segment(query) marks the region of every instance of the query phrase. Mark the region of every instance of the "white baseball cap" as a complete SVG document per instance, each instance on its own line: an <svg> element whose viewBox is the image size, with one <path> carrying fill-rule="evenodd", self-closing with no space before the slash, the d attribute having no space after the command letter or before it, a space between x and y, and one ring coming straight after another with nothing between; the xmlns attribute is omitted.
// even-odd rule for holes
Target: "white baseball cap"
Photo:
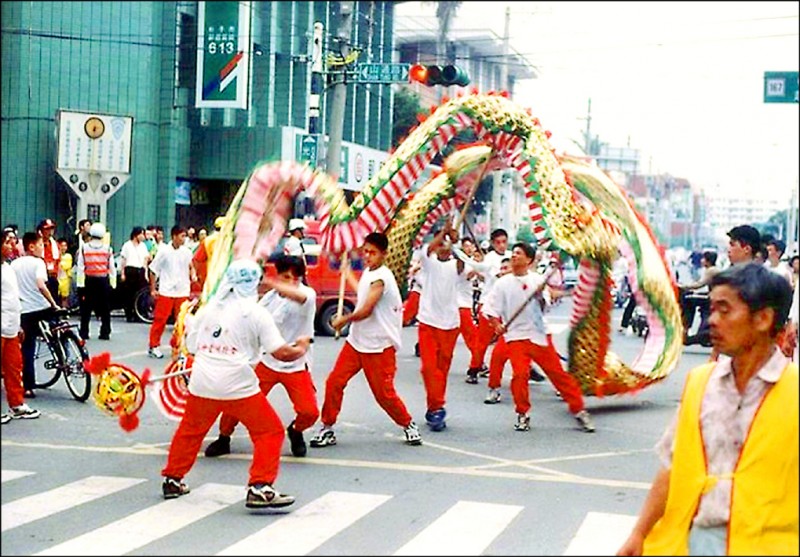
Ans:
<svg viewBox="0 0 800 557"><path fill-rule="evenodd" d="M291 232L298 229L305 230L306 226L304 220L298 218L294 218L289 220L288 230Z"/></svg>

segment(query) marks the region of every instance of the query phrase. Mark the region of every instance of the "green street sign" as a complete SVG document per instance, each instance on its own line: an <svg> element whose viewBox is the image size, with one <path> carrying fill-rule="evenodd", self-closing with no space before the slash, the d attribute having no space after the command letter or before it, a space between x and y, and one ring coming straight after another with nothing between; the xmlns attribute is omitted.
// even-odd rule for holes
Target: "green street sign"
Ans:
<svg viewBox="0 0 800 557"><path fill-rule="evenodd" d="M318 147L319 135L297 135L300 142L300 153L299 160L302 162L309 162L312 167L316 167L318 160Z"/></svg>
<svg viewBox="0 0 800 557"><path fill-rule="evenodd" d="M364 63L356 66L355 73L355 77L358 82L367 83L385 83L408 82L410 64L400 63Z"/></svg>
<svg viewBox="0 0 800 557"><path fill-rule="evenodd" d="M798 103L799 77L799 72L764 72L764 103Z"/></svg>
<svg viewBox="0 0 800 557"><path fill-rule="evenodd" d="M203 108L247 108L248 104L247 92L250 45L250 2L226 1L205 2L201 1L198 5L198 56L195 106Z"/></svg>

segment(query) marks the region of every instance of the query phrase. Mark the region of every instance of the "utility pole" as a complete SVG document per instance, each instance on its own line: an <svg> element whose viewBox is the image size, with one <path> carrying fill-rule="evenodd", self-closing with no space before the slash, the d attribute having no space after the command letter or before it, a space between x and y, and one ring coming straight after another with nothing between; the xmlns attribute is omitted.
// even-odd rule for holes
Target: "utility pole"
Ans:
<svg viewBox="0 0 800 557"><path fill-rule="evenodd" d="M503 56L500 69L501 75L501 89L507 91L510 93L508 79L509 50L510 30L510 7L507 6L505 12L505 17L503 41Z"/></svg>
<svg viewBox="0 0 800 557"><path fill-rule="evenodd" d="M324 89L323 76L323 53L322 44L324 27L321 22L315 22L314 27L313 36L311 86L309 102L309 113L308 130L309 134L316 134L320 133L319 119L320 115L320 95Z"/></svg>
<svg viewBox="0 0 800 557"><path fill-rule="evenodd" d="M587 155L592 155L591 148L591 97L588 100L588 109L586 118L581 118L586 120L586 126L584 134L584 149Z"/></svg>
<svg viewBox="0 0 800 557"><path fill-rule="evenodd" d="M338 180L341 169L340 161L345 109L346 105L347 86L345 80L345 71L338 75L337 80L332 86L333 97L331 107L331 116L328 149L327 148L325 169L328 174ZM352 27L352 18L354 6L354 1L339 1L339 25L336 33L342 58L346 59L350 49L350 39Z"/></svg>

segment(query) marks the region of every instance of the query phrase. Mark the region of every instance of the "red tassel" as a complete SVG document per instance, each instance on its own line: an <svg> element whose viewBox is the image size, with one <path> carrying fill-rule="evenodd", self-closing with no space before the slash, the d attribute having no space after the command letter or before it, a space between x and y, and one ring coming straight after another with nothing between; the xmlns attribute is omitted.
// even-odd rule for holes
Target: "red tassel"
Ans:
<svg viewBox="0 0 800 557"><path fill-rule="evenodd" d="M105 352L93 357L84 365L85 369L94 375L99 375L110 366L110 352Z"/></svg>
<svg viewBox="0 0 800 557"><path fill-rule="evenodd" d="M140 379L141 387L143 389L150 383L151 371L147 368L146 368L143 373Z"/></svg>
<svg viewBox="0 0 800 557"><path fill-rule="evenodd" d="M131 432L138 428L139 424L139 419L137 413L131 414L124 414L120 415L119 423L122 429L127 432Z"/></svg>
<svg viewBox="0 0 800 557"><path fill-rule="evenodd" d="M442 104L445 104L451 100L448 96L443 96L442 99Z"/></svg>
<svg viewBox="0 0 800 557"><path fill-rule="evenodd" d="M499 93L500 95L501 96L508 99L510 96L509 92L505 90L504 90Z"/></svg>
<svg viewBox="0 0 800 557"><path fill-rule="evenodd" d="M470 93L474 95L478 95L479 93L479 91L477 87L473 87L470 91Z"/></svg>

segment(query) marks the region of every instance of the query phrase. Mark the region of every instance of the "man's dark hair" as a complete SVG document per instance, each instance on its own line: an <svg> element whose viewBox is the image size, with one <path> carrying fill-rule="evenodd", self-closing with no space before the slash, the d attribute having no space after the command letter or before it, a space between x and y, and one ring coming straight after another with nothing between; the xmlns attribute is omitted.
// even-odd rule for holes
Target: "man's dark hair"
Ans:
<svg viewBox="0 0 800 557"><path fill-rule="evenodd" d="M751 313L767 308L772 308L775 316L770 334L773 338L782 330L787 320L791 304L792 288L784 277L767 269L762 265L754 263L749 263L744 265L735 265L716 275L711 279L710 286L712 290L717 286L726 285L736 290L739 296L748 307Z"/></svg>
<svg viewBox="0 0 800 557"><path fill-rule="evenodd" d="M31 244L34 244L42 238L38 233L34 232L25 232L22 239L22 244L25 251L27 254L28 249Z"/></svg>
<svg viewBox="0 0 800 557"><path fill-rule="evenodd" d="M173 237L186 232L185 228L179 225L174 225L171 229L171 237Z"/></svg>
<svg viewBox="0 0 800 557"><path fill-rule="evenodd" d="M61 237L56 240L58 244L59 243L63 242L65 243L69 243L66 237Z"/></svg>
<svg viewBox="0 0 800 557"><path fill-rule="evenodd" d="M742 245L747 245L751 247L751 252L753 256L760 250L762 240L759 232L755 227L748 225L738 225L740 226L733 227L727 234L732 240L737 241Z"/></svg>
<svg viewBox="0 0 800 557"><path fill-rule="evenodd" d="M782 256L785 251L786 245L782 240L773 238L765 241L765 246L773 245L778 253L779 256Z"/></svg>
<svg viewBox="0 0 800 557"><path fill-rule="evenodd" d="M134 226L131 231L130 235L130 239L132 240L137 236L140 234L144 233L144 228L140 226Z"/></svg>
<svg viewBox="0 0 800 557"><path fill-rule="evenodd" d="M497 228L492 231L490 236L490 240L494 240L499 237L504 236L504 237L508 238L508 234L505 229L501 228Z"/></svg>
<svg viewBox="0 0 800 557"><path fill-rule="evenodd" d="M524 252L526 256L532 260L536 257L536 247L529 243L525 242L516 242L512 247L512 251L516 248L520 248Z"/></svg>
<svg viewBox="0 0 800 557"><path fill-rule="evenodd" d="M153 231L157 230L158 227L159 229L158 225L154 224L151 224L146 227L146 230L150 230Z"/></svg>
<svg viewBox="0 0 800 557"><path fill-rule="evenodd" d="M373 232L365 236L364 243L368 243L374 246L384 253L388 250L389 241L387 235L381 232Z"/></svg>
<svg viewBox="0 0 800 557"><path fill-rule="evenodd" d="M716 265L717 257L717 253L713 251L704 251L702 255L702 256L711 266Z"/></svg>
<svg viewBox="0 0 800 557"><path fill-rule="evenodd" d="M301 257L281 254L274 260L277 273L281 273L289 271L297 278L304 278L306 270L305 263Z"/></svg>
<svg viewBox="0 0 800 557"><path fill-rule="evenodd" d="M81 219L78 223L78 228L79 230L83 228L84 224L93 222L89 219Z"/></svg>

